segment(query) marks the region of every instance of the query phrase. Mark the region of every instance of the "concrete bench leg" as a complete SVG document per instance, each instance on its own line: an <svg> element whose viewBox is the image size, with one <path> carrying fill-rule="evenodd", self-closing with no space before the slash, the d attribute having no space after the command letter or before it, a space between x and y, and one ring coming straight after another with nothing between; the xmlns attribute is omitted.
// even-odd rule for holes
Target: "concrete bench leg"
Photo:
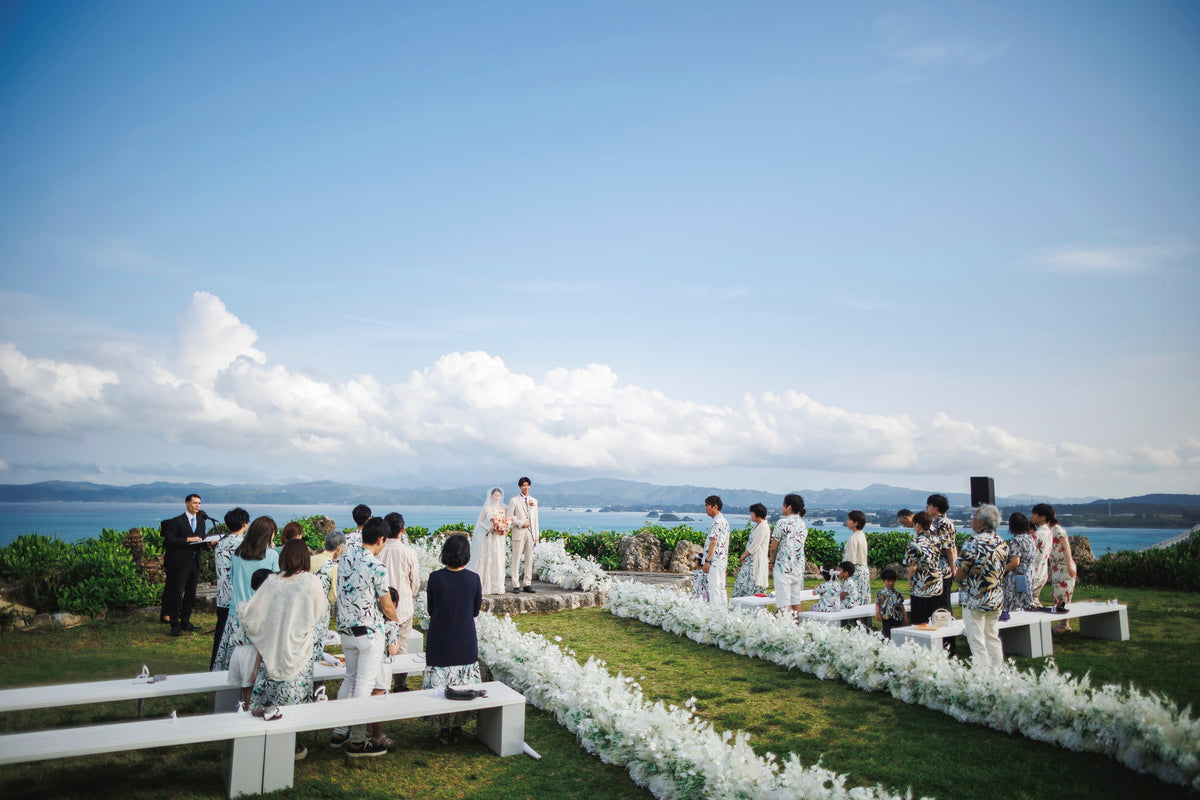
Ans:
<svg viewBox="0 0 1200 800"><path fill-rule="evenodd" d="M1027 625L1009 628L1003 628L999 630L1003 651L1006 655L1015 655L1033 658L1045 656L1041 622Z"/></svg>
<svg viewBox="0 0 1200 800"><path fill-rule="evenodd" d="M1088 637L1101 638L1117 641L1126 641L1130 638L1127 612L1127 608L1119 608L1110 613L1079 617L1078 621L1081 634Z"/></svg>
<svg viewBox="0 0 1200 800"><path fill-rule="evenodd" d="M236 711L238 702L241 700L241 691L239 687L231 686L226 689L221 689L214 692L213 709L214 713L226 713Z"/></svg>
<svg viewBox="0 0 1200 800"><path fill-rule="evenodd" d="M524 750L525 704L509 704L498 708L480 709L477 730L477 737L497 754L503 757L523 754Z"/></svg>
<svg viewBox="0 0 1200 800"><path fill-rule="evenodd" d="M263 773L265 750L265 736L241 737L226 742L224 765L226 787L230 800L245 795L257 795L263 793Z"/></svg>
<svg viewBox="0 0 1200 800"><path fill-rule="evenodd" d="M262 792L265 793L292 787L294 782L295 754L296 735L293 731L265 736L265 745L262 782Z"/></svg>

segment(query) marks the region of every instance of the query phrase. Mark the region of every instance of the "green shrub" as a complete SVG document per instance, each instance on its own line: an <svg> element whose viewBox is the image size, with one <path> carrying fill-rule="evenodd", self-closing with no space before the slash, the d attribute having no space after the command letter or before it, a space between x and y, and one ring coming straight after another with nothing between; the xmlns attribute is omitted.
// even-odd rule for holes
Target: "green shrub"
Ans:
<svg viewBox="0 0 1200 800"><path fill-rule="evenodd" d="M805 547L805 560L820 565L827 563L838 563L842 562L843 546L836 542L832 531L817 529L810 529Z"/></svg>
<svg viewBox="0 0 1200 800"><path fill-rule="evenodd" d="M469 535L473 533L475 525L464 522L455 522L442 525L433 532L434 536L452 533L465 533Z"/></svg>
<svg viewBox="0 0 1200 800"><path fill-rule="evenodd" d="M868 565L882 569L888 564L903 563L904 557L908 544L911 539L911 534L906 531L887 531L867 534L868 546Z"/></svg>
<svg viewBox="0 0 1200 800"><path fill-rule="evenodd" d="M1170 547L1143 551L1128 551L1110 552L1100 557L1095 566L1095 579L1097 583L1120 586L1165 588L1189 591L1200 591L1200 532L1193 532L1188 538Z"/></svg>
<svg viewBox="0 0 1200 800"><path fill-rule="evenodd" d="M61 585L57 586L57 603L61 609L93 616L107 609L125 609L156 604L160 596L160 588L147 583L137 570L131 555L118 540L93 539L80 543L71 550L70 563L65 571Z"/></svg>
<svg viewBox="0 0 1200 800"><path fill-rule="evenodd" d="M423 526L406 526L406 534L410 541L419 540L426 538L431 534L428 528Z"/></svg>
<svg viewBox="0 0 1200 800"><path fill-rule="evenodd" d="M318 525L318 521L326 518L325 515L314 515L309 517L297 518L290 520L299 524L302 528L304 532L303 539L310 550L317 551L323 551L325 544L325 534Z"/></svg>

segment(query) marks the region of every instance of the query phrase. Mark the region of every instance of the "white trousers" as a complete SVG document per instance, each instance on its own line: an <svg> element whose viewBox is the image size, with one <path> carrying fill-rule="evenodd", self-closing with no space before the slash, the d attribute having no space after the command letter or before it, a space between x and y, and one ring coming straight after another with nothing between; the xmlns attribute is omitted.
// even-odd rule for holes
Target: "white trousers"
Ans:
<svg viewBox="0 0 1200 800"><path fill-rule="evenodd" d="M522 557L525 557L523 578L525 586L531 586L533 574L533 558L534 542L530 529L513 527L511 533L512 552L511 557L511 576L514 589L521 587L521 565Z"/></svg>
<svg viewBox="0 0 1200 800"><path fill-rule="evenodd" d="M800 594L804 588L804 575L803 571L787 574L782 573L776 569L773 573L777 610L783 611L801 603Z"/></svg>
<svg viewBox="0 0 1200 800"><path fill-rule="evenodd" d="M963 607L962 612L966 637L971 650L973 667L978 668L995 668L1001 666L1004 661L998 626L999 610L991 611L978 611Z"/></svg>
<svg viewBox="0 0 1200 800"><path fill-rule="evenodd" d="M346 675L339 690L337 700L371 696L380 676L381 664L385 650L384 637L378 633L368 636L355 636L340 633L343 651L346 658ZM350 740L356 743L362 743L366 737L366 725L357 725L349 728ZM340 733L344 729L338 728L334 731Z"/></svg>
<svg viewBox="0 0 1200 800"><path fill-rule="evenodd" d="M727 561L714 561L710 563L708 575L708 595L710 604L723 606L727 606Z"/></svg>

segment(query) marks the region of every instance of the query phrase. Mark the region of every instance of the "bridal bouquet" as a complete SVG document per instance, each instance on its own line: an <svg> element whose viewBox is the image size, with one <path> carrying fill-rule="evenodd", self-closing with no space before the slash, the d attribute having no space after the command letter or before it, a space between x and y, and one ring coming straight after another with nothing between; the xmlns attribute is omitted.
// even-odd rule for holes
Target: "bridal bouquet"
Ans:
<svg viewBox="0 0 1200 800"><path fill-rule="evenodd" d="M506 535L509 531L511 527L511 522L506 515L504 511L497 511L492 516L492 529L494 534L501 535Z"/></svg>

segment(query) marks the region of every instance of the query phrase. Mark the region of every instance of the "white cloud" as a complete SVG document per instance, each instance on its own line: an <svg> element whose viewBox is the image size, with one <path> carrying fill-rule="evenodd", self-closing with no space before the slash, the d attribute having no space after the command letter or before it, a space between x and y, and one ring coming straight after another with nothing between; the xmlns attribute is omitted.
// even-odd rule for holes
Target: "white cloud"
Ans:
<svg viewBox="0 0 1200 800"><path fill-rule="evenodd" d="M768 468L898 476L968 474L1059 476L1078 485L1101 473L1200 475L1200 441L1121 452L1074 443L1037 442L1000 429L938 414L920 421L903 414L866 414L826 405L799 391L744 396L738 405L711 405L623 383L606 364L553 369L540 378L512 371L500 358L484 352L451 352L424 369L388 382L369 374L340 382L304 374L269 361L254 345L258 335L210 294L198 292L181 320L176 354L145 353L133 346L112 349L105 364L86 364L28 358L12 344L0 344L0 430L7 433L83 437L93 431L205 447L254 472L266 463L290 465L291 475L315 472L336 475L354 462L411 474L519 466L548 473L645 475L672 469Z"/></svg>
<svg viewBox="0 0 1200 800"><path fill-rule="evenodd" d="M1044 268L1064 272L1082 274L1113 274L1147 272L1159 269L1167 262L1191 254L1195 248L1187 241L1173 241L1165 243L1130 246L1070 246L1046 249L1037 254L1035 262Z"/></svg>
<svg viewBox="0 0 1200 800"><path fill-rule="evenodd" d="M876 20L876 29L881 40L888 65L884 71L873 76L874 80L884 83L913 83L939 70L978 70L1001 56L1010 48L1006 43L963 33L949 33L929 34L913 24L893 15L885 15Z"/></svg>

